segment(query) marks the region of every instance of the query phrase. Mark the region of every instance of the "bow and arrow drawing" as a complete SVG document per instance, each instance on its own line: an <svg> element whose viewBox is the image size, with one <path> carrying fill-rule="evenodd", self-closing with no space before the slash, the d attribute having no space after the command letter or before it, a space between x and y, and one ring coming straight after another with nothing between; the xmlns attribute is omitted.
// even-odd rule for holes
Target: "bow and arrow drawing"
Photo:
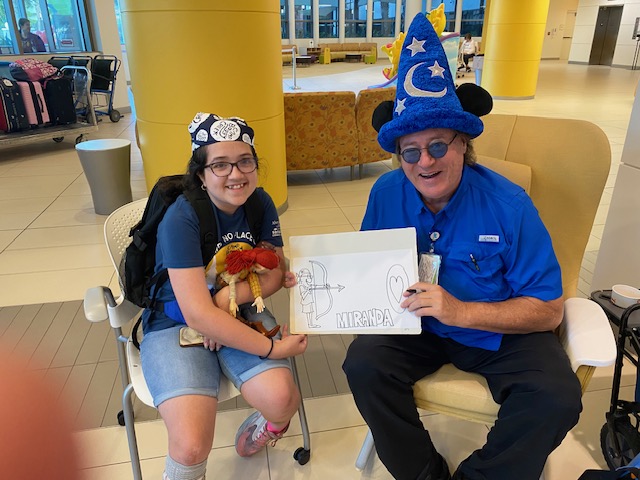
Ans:
<svg viewBox="0 0 640 480"><path fill-rule="evenodd" d="M307 323L309 328L319 328L322 326L317 323L319 319L329 313L333 306L333 299L332 290L342 291L345 287L339 284L335 285L331 285L328 280L328 273L326 267L321 262L310 260L311 268L303 268L297 273L297 277L301 298L302 312L306 315ZM329 305L321 312L317 311L321 295L326 296Z"/></svg>

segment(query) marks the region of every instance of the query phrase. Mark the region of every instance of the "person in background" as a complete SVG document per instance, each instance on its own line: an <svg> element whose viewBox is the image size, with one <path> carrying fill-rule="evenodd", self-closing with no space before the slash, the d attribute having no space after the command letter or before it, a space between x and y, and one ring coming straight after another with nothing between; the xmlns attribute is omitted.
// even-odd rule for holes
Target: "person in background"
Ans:
<svg viewBox="0 0 640 480"><path fill-rule="evenodd" d="M561 272L549 234L525 190L476 162L472 140L483 132L483 123L476 115L463 109L456 92L445 52L430 22L420 13L410 25L400 56L395 106L390 120L380 126L378 141L384 150L400 155L400 168L382 175L372 187L361 229L370 230L415 227L418 252L422 261L441 261L438 282L419 281L409 286L400 305L421 318L422 332L418 335L359 335L349 347L343 367L359 411L370 428L379 457L396 480L450 480L450 466L435 447L418 414L413 394L413 384L447 364L483 376L500 408L497 420L487 435L486 443L453 469L455 480L538 480L548 457L578 420L581 409L581 387L555 332L563 317Z"/></svg>
<svg viewBox="0 0 640 480"><path fill-rule="evenodd" d="M20 18L18 23L22 45L23 53L28 53L45 52L46 50L43 40L39 36L35 34L31 33L31 25L29 20L25 18Z"/></svg>
<svg viewBox="0 0 640 480"><path fill-rule="evenodd" d="M466 69L466 73L472 71L469 65L469 61L478 53L478 47L477 42L474 41L470 33L466 33L460 49L462 56L463 65L462 65L457 69L460 70Z"/></svg>

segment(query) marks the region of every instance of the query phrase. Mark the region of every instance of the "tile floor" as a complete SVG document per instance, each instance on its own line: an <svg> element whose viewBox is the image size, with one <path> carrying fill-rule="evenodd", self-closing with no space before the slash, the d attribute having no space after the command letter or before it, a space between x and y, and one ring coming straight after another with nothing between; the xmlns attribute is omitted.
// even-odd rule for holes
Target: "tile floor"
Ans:
<svg viewBox="0 0 640 480"><path fill-rule="evenodd" d="M86 288L100 284L114 285L112 269L102 243L103 216L94 214L89 189L73 147L72 137L59 144L49 141L22 147L0 148L0 307L81 299ZM209 476L215 478L306 479L334 478L375 479L391 478L376 458L363 473L352 467L366 430L349 394L313 398L306 402L312 438L312 460L305 466L296 465L290 454L300 445L299 427L294 426L289 435L275 447L250 459L240 459L233 451L233 434L248 411L241 409L220 413L214 448L209 459ZM625 138L633 99L640 72L596 66L569 65L554 61L541 62L536 99L524 101L495 101L494 112L586 119L602 127L611 142L612 167L585 256L580 291L586 297ZM363 178L350 183L348 169L291 173L288 178L289 209L281 216L284 236L357 230L364 211L368 190L377 177L390 168L389 161L365 166ZM599 444L599 434L609 402L611 369L598 369L585 397L582 419L548 461L547 480L576 479L584 469L604 466ZM85 480L131 479L124 430L118 426L79 431L77 436L82 447L82 462ZM350 65L346 74L343 67L316 65L298 71L297 85L303 90L357 90L382 82L381 62L374 66ZM453 467L484 441L486 427L422 412L436 444ZM145 478L160 478L166 447L166 434L160 421L139 422L137 428ZM119 123L101 122L99 131L90 138L134 138L134 115L126 115ZM132 187L135 199L146 196L140 152L132 145ZM630 371L624 375L622 393L630 399L634 375ZM290 69L283 69L283 90L291 91ZM474 80L469 74L458 82Z"/></svg>

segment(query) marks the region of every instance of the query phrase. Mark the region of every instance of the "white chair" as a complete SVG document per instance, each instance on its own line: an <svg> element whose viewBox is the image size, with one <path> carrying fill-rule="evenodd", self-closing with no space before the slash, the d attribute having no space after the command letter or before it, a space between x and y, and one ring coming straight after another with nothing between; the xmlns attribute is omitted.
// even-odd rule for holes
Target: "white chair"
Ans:
<svg viewBox="0 0 640 480"><path fill-rule="evenodd" d="M124 390L122 401L123 409L118 415L118 422L126 428L134 480L141 480L142 476L134 423L132 396L133 392L146 405L154 407L153 402L142 372L139 349L134 345L132 338L123 335L122 328L141 315L141 308L126 300L122 294L116 299L109 287L99 286L87 290L84 300L84 309L86 318L94 323L108 320L114 331L118 348L118 357L122 383ZM131 240L129 233L132 227L140 221L147 202L146 198L122 206L109 215L104 224L105 242L114 267L118 275L122 257ZM298 411L303 436L304 446L297 449L294 453L294 459L302 466L310 460L310 437L303 403L302 400ZM221 382L218 400L223 401L234 397L240 394L231 381L224 377ZM299 385L297 369L294 359L290 359L292 372L297 385Z"/></svg>

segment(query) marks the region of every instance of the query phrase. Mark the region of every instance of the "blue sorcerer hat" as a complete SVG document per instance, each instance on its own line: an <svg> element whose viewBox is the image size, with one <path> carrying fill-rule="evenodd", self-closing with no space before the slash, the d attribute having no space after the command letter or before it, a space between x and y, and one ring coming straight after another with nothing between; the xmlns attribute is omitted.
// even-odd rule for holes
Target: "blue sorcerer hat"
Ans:
<svg viewBox="0 0 640 480"><path fill-rule="evenodd" d="M479 117L463 109L456 93L452 75L446 55L438 37L431 24L424 14L420 13L414 19L410 26L403 45L399 60L396 97L392 119L381 127L378 136L378 141L382 148L391 153L395 153L397 139L405 135L432 128L446 128L469 134L473 139L483 132L483 124Z"/></svg>

